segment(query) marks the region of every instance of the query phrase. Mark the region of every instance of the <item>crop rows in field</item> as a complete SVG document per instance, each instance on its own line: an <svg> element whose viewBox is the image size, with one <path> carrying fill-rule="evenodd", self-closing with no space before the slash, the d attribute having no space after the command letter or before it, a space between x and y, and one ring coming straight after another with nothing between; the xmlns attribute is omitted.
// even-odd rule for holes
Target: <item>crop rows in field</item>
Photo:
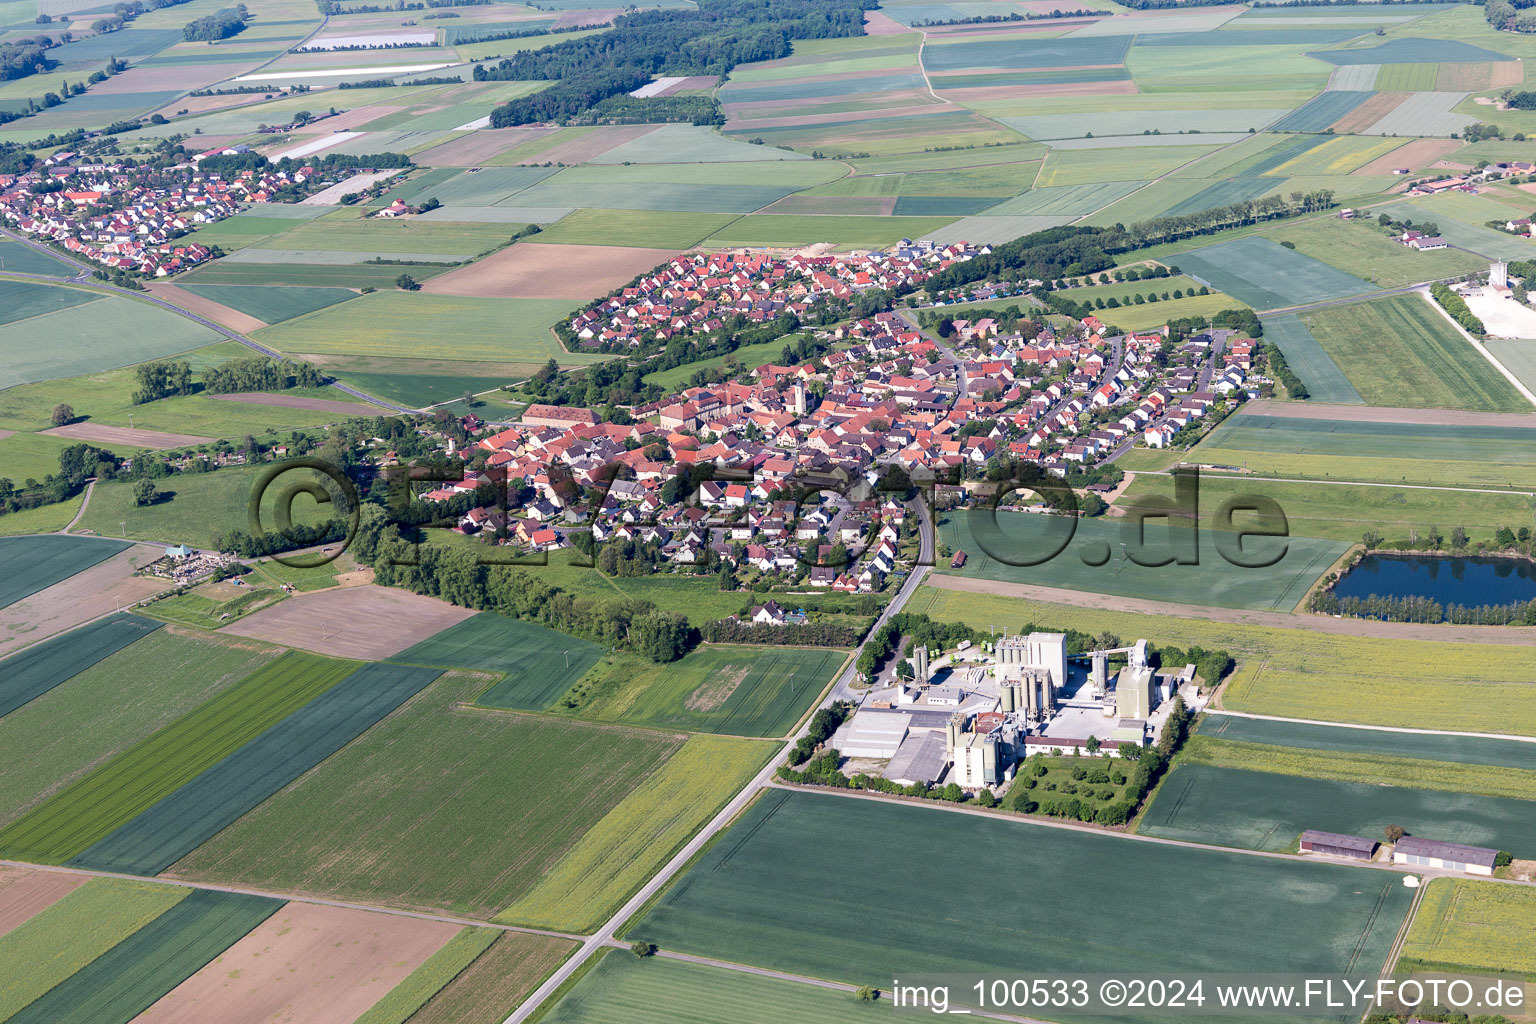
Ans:
<svg viewBox="0 0 1536 1024"><path fill-rule="evenodd" d="M1364 729L1250 718L1233 715L1208 714L1196 726L1196 733L1220 739L1314 750L1332 750L1368 754L1384 754L1465 764L1498 766L1536 771L1536 744L1484 737L1419 733L1411 735L1376 729Z"/></svg>
<svg viewBox="0 0 1536 1024"><path fill-rule="evenodd" d="M278 793L175 865L171 874L193 880L229 881L276 890L316 892L361 902L443 910L482 917L497 913L539 880L579 838L648 778L682 745L683 736L462 707L485 683L451 674L310 772L303 783Z"/></svg>
<svg viewBox="0 0 1536 1024"><path fill-rule="evenodd" d="M11 1018L9 1024L50 1024L70 1020L130 1021L226 950L281 907L284 901L258 896L196 890Z"/></svg>
<svg viewBox="0 0 1536 1024"><path fill-rule="evenodd" d="M413 971L361 1017L354 1024L405 1024L419 1009L487 950L498 938L497 932L488 928L465 927Z"/></svg>
<svg viewBox="0 0 1536 1024"><path fill-rule="evenodd" d="M1536 771L1528 767L1476 764L1430 759L1420 755L1409 743L1384 751L1357 751L1323 748L1300 748L1223 738L1201 733L1191 738L1180 762L1373 785L1396 785L1408 781L1416 788L1527 800L1536 797ZM1536 746L1503 740L1509 746ZM1476 742L1496 743L1501 741L1484 740Z"/></svg>
<svg viewBox="0 0 1536 1024"><path fill-rule="evenodd" d="M430 683L439 674L437 669L368 663L132 820L70 860L71 865L97 870L151 875L159 873L358 736Z"/></svg>
<svg viewBox="0 0 1536 1024"><path fill-rule="evenodd" d="M92 879L0 938L0 961L9 967L0 978L0 1020L8 1019L160 915L168 911L188 896L188 891L176 887L110 879Z"/></svg>
<svg viewBox="0 0 1536 1024"><path fill-rule="evenodd" d="M117 614L30 647L0 662L0 718L23 706L65 681L159 628L160 623L131 614Z"/></svg>
<svg viewBox="0 0 1536 1024"><path fill-rule="evenodd" d="M0 849L6 857L43 863L60 863L82 852L340 681L357 665L292 651L249 676L244 682L85 776L0 832Z"/></svg>
<svg viewBox="0 0 1536 1024"><path fill-rule="evenodd" d="M536 885L496 917L498 922L571 931L586 931L596 927L705 823L762 767L772 749L768 744L696 734L644 784L630 794L578 840L565 856L540 878Z"/></svg>
<svg viewBox="0 0 1536 1024"><path fill-rule="evenodd" d="M1339 298L1371 291L1370 285L1356 277L1262 237L1252 236L1231 241L1218 243L1179 254L1175 260L1182 270L1256 309L1269 309Z"/></svg>
<svg viewBox="0 0 1536 1024"><path fill-rule="evenodd" d="M879 984L911 967L915 945L926 969L938 973L1007 970L1025 948L1035 971L1064 973L1093 969L1109 960L1125 971L1209 970L1377 972L1412 897L1396 877L1338 865L1287 861L1140 843L1124 837L1067 831L1000 818L953 814L911 805L778 790L765 794L626 934L666 948L856 984ZM987 886L958 887L947 893L942 915L926 899L890 899L888 872L855 867L882 863L894 835L912 863L945 863L960 877L981 877L1001 863L1067 864L1094 883L1097 906L1133 905L1178 929L1179 943L1148 943L1132 933L1082 930L1083 892L1075 886L1038 886L1031 890L1028 914ZM1198 876L1200 886L1146 886L1147 877Z"/></svg>
<svg viewBox="0 0 1536 1024"><path fill-rule="evenodd" d="M5 607L93 566L128 547L127 543L110 540L59 535L0 538L0 607Z"/></svg>
<svg viewBox="0 0 1536 1024"><path fill-rule="evenodd" d="M598 645L543 626L490 613L480 613L396 655L394 661L404 664L421 664L501 673L506 677L480 696L477 703L492 707L537 711L546 709L595 664L603 652Z"/></svg>
<svg viewBox="0 0 1536 1024"><path fill-rule="evenodd" d="M1137 831L1158 837L1268 851L1292 850L1301 831L1312 829L1372 837L1383 836L1385 828L1395 824L1420 837L1508 850L1518 857L1536 856L1536 801L1368 783L1339 781L1194 763L1177 766L1160 785L1141 818Z"/></svg>

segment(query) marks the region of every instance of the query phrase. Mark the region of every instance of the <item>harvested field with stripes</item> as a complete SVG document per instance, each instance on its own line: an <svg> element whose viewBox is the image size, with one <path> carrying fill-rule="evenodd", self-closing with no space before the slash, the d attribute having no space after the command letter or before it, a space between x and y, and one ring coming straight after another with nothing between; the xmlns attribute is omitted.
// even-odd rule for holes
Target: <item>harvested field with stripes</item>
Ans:
<svg viewBox="0 0 1536 1024"><path fill-rule="evenodd" d="M271 607L242 618L225 628L223 632L281 643L329 655L370 660L390 658L406 648L472 616L475 612L399 589L370 585L295 595ZM350 625L361 622L372 623L372 629L360 630Z"/></svg>

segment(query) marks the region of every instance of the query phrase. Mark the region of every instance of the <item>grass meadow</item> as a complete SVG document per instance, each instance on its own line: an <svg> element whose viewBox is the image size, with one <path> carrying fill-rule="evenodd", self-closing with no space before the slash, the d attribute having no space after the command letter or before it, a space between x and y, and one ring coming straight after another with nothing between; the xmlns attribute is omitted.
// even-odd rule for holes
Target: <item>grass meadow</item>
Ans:
<svg viewBox="0 0 1536 1024"><path fill-rule="evenodd" d="M1033 622L1052 629L1072 628L1095 634L1105 631L1124 637L1145 637L1173 645L1228 649L1239 662L1222 695L1222 706L1234 711L1361 724L1536 736L1536 686L1531 683L1528 652L1518 645L1443 642L1319 633L1302 628L1286 628L1101 610L926 587L916 595L907 610L984 629ZM1404 673L1403 665L1414 665L1414 673Z"/></svg>

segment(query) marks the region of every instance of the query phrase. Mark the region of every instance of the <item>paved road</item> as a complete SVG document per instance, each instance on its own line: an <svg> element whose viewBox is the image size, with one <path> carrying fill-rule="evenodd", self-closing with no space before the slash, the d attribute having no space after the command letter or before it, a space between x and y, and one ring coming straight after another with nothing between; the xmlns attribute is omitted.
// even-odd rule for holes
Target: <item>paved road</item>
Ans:
<svg viewBox="0 0 1536 1024"><path fill-rule="evenodd" d="M801 736L808 732L808 720L757 775L659 871L654 875L594 934L585 938L578 950L518 1006L505 1020L504 1024L521 1024L597 952L615 943L617 932L676 877L694 856L752 803L763 789L773 784L776 770ZM927 574L929 567L923 564L914 570L876 621L877 628L898 612L913 595ZM821 706L826 706L838 700L852 699L851 683L854 679L857 654L863 650L863 644L823 700ZM931 521L920 501L915 510L920 518L920 561L930 561L935 548Z"/></svg>
<svg viewBox="0 0 1536 1024"><path fill-rule="evenodd" d="M936 346L944 360L955 367L957 380L957 400L968 397L968 383L964 360L936 334L921 327L914 312L903 307L896 307L897 317L911 330L917 332Z"/></svg>
<svg viewBox="0 0 1536 1024"><path fill-rule="evenodd" d="M87 480L82 504L73 518L59 533L66 534L70 532L84 516L90 502L97 478L93 477Z"/></svg>
<svg viewBox="0 0 1536 1024"><path fill-rule="evenodd" d="M127 297L152 304L187 318L253 350L272 358L284 358L283 354L258 343L240 333L166 300L145 292L134 291L91 279L92 269L79 261L65 256L38 242L4 228L0 228L0 234L59 259L64 260L82 272L74 277L62 280L67 283ZM330 387L379 407L402 413L415 413L419 410L375 397L338 381L331 381ZM7 276L27 279L54 284L62 283L60 278L44 275L8 273Z"/></svg>

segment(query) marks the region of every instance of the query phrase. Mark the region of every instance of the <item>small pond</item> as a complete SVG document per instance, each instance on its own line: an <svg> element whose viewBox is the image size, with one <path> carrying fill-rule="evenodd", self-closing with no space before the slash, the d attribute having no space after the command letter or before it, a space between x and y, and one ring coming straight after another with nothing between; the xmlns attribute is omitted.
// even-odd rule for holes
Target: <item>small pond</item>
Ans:
<svg viewBox="0 0 1536 1024"><path fill-rule="evenodd" d="M1367 555L1335 584L1333 591L1338 597L1422 597L1432 599L1444 605L1456 604L1466 606L1503 605L1536 599L1536 565L1524 559L1475 556L1431 556L1380 554Z"/></svg>

